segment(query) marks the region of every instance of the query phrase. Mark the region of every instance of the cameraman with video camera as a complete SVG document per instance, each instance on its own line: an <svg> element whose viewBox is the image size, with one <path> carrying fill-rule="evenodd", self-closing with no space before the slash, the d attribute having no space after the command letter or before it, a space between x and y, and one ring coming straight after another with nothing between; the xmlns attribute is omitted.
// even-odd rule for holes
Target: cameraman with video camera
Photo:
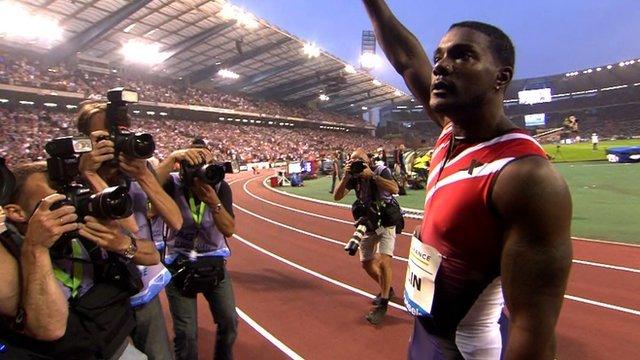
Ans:
<svg viewBox="0 0 640 360"><path fill-rule="evenodd" d="M131 249L134 253L142 250L141 246L154 255L156 260L150 267L141 268L145 289L131 299L134 310L136 326L131 335L134 345L151 359L164 360L172 359L167 330L161 305L158 294L163 288L155 284L161 281L160 285L168 283L169 273L163 265L159 264L160 256L154 244L147 212L151 206L171 229L178 230L182 225L182 218L177 204L166 194L146 160L153 155L155 144L151 135L130 132L131 121L127 111L127 105L137 102L137 93L123 88L117 88L108 91L108 103L92 101L81 104L76 123L78 131L91 138L93 149L90 153L84 154L80 160L80 173L94 191L100 191L109 185L124 184L128 189L133 202L133 215L122 222L124 233L135 234L135 239L145 239L133 244Z"/></svg>
<svg viewBox="0 0 640 360"><path fill-rule="evenodd" d="M206 148L203 140L197 138L190 148L173 152L157 169L159 179L164 182L165 189L177 202L181 210L185 226L170 237L166 261L173 275L172 283L166 288L176 336L174 340L176 359L181 360L185 359L194 360L198 358L197 330L197 306L196 297L199 292L206 298L217 327L215 351L215 359L233 359L232 350L237 333L238 322L231 279L226 269L226 262L231 253L225 238L231 237L235 230L231 187L224 180L225 173L232 173L230 163L223 165L213 163L213 154ZM170 173L176 163L180 164L180 173Z"/></svg>
<svg viewBox="0 0 640 360"><path fill-rule="evenodd" d="M402 230L404 223L399 205L392 195L398 193L398 185L394 179L390 169L383 165L373 165L364 149L359 148L352 153L350 160L345 167L345 175L335 191L334 198L338 202L353 188L356 192L357 201L353 204L352 209L357 229L345 249L350 255L354 255L359 250L362 265L366 272L380 286L380 292L373 302L374 307L366 316L367 321L374 325L379 323L386 313L389 300L394 295L391 286L391 261L394 249L396 233Z"/></svg>
<svg viewBox="0 0 640 360"><path fill-rule="evenodd" d="M131 213L130 198L122 196L122 188L115 187L98 194L88 195L89 190L70 180L77 175L77 160L75 148L68 151L72 138L61 138L48 143L46 149L52 157L46 162L23 164L15 167L15 186L5 210L11 234L2 234L3 244L16 260L2 263L10 267L17 262L22 274L22 293L18 301L3 304L17 309L16 315L2 311L14 318L12 326L3 329L2 339L6 347L5 354L14 359L117 359L123 356L140 360L143 356L129 345L128 335L134 326L129 297L141 289L140 279L127 251L131 238L121 233L115 220ZM142 250L132 258L135 263L151 263L157 260ZM17 284L19 271L2 271L5 284ZM53 153L69 155L63 158L57 157ZM91 145L86 138L79 142Z"/></svg>

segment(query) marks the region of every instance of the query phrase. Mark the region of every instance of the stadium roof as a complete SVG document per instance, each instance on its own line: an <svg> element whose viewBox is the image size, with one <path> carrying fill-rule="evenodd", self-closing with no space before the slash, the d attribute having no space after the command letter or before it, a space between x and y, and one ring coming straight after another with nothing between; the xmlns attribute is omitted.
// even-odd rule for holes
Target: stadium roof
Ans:
<svg viewBox="0 0 640 360"><path fill-rule="evenodd" d="M238 92L300 104L316 100L320 108L345 113L357 113L364 105L369 107L386 103L407 101L411 97L389 85L379 83L366 71L347 72L344 61L322 50L316 58L303 53L304 41L246 12L240 12L241 16L228 16L226 1L192 0L139 0L135 1L113 0L22 0L18 2L39 14L57 19L64 32L63 38L39 49L55 61L62 60L78 53L115 64L122 64L125 60L120 50L124 44L132 40L148 44L157 44L165 60L152 68L164 77L188 79L192 83L225 91ZM223 68L240 75L239 79L228 79L216 74ZM319 101L320 93L329 96L329 101Z"/></svg>

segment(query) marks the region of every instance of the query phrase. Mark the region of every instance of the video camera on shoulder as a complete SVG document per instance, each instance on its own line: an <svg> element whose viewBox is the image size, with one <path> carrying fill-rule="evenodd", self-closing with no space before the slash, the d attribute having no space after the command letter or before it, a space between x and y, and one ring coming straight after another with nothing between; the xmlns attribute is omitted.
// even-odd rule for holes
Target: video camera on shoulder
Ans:
<svg viewBox="0 0 640 360"><path fill-rule="evenodd" d="M108 101L106 111L107 124L110 140L113 141L115 149L115 161L117 161L118 155L122 153L131 158L142 159L147 159L152 157L155 150L155 143L152 135L148 133L134 133L129 130L130 123L129 119L127 106L138 102L138 96L137 92L121 87L108 90L107 95Z"/></svg>
<svg viewBox="0 0 640 360"><path fill-rule="evenodd" d="M233 173L232 164L230 162L207 164L192 165L185 161L180 161L180 167L181 177L187 186L192 186L196 178L213 187L215 186L225 178L225 174L229 173Z"/></svg>
<svg viewBox="0 0 640 360"><path fill-rule="evenodd" d="M92 151L91 139L68 136L54 139L45 145L45 149L49 156L47 163L49 177L58 193L65 195L66 199L54 203L50 209L54 210L66 205L74 206L79 219L90 216L100 219L121 219L130 216L133 212L133 202L126 187L120 186L110 187L96 194L92 194L91 189L79 182L79 171L78 167L80 155ZM62 251L71 239L79 238L78 232L70 232L63 235L56 244L56 248ZM53 252L57 250L52 247Z"/></svg>

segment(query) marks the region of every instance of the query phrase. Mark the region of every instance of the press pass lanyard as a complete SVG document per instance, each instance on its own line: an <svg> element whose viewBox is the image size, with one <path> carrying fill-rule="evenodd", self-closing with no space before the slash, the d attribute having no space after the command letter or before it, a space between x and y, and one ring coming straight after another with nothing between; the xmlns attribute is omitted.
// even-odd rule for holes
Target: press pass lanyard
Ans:
<svg viewBox="0 0 640 360"><path fill-rule="evenodd" d="M73 276L71 276L59 268L54 266L54 274L57 280L61 281L63 285L71 290L71 297L73 298L77 297L80 286L82 281L83 273L83 264L76 260L82 256L82 250L79 243L76 241L71 241L72 250L73 268Z"/></svg>
<svg viewBox="0 0 640 360"><path fill-rule="evenodd" d="M197 261L197 244L199 237L200 228L205 212L206 204L202 201L200 202L198 210L196 207L194 198L190 193L189 200L190 211L195 224L196 224L197 231L196 235L193 240L193 247L190 252L189 257L190 261Z"/></svg>

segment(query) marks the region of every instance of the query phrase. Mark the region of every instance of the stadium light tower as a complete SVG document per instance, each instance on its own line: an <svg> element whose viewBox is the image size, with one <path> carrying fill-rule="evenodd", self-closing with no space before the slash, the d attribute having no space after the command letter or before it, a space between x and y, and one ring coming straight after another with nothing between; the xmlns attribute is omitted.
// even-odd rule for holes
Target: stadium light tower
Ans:
<svg viewBox="0 0 640 360"><path fill-rule="evenodd" d="M241 25L248 29L256 29L259 27L259 23L256 17L252 14L236 6L229 3L225 3L220 10L219 14L223 19L228 20L235 20Z"/></svg>
<svg viewBox="0 0 640 360"><path fill-rule="evenodd" d="M320 49L316 44L307 42L306 44L305 42L303 49L303 53L309 57L310 58L316 58L320 56L321 49L320 51Z"/></svg>
<svg viewBox="0 0 640 360"><path fill-rule="evenodd" d="M368 30L364 30L362 33L361 50L361 54L359 60L362 69L369 71L377 67L381 66L382 60L376 53L376 41L375 32Z"/></svg>
<svg viewBox="0 0 640 360"><path fill-rule="evenodd" d="M169 55L160 51L160 44L156 43L144 43L137 40L130 40L122 46L121 52L126 61L149 65L156 65L162 63L167 57Z"/></svg>
<svg viewBox="0 0 640 360"><path fill-rule="evenodd" d="M34 13L30 12L22 6L11 1L0 1L0 35L4 35L8 38L14 38L32 41L42 41L49 43L62 39L63 35L63 29L58 25L58 21L54 19Z"/></svg>

